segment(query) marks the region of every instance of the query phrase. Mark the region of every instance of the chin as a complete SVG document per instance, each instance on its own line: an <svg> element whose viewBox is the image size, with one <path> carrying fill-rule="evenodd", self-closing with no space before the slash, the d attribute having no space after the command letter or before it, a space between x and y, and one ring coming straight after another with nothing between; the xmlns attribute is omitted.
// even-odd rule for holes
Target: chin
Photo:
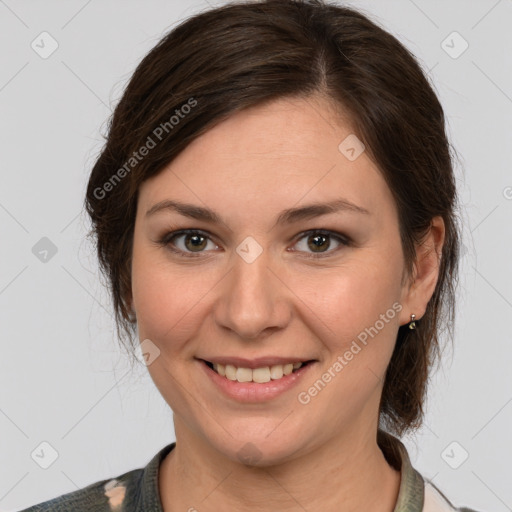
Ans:
<svg viewBox="0 0 512 512"><path fill-rule="evenodd" d="M246 429L243 435L230 437L224 435L222 440L210 441L216 450L225 457L234 462L243 464L247 466L258 467L262 468L281 464L292 460L296 457L299 450L304 447L305 442L301 438L300 433L277 433L271 429L262 432L261 428L252 435Z"/></svg>

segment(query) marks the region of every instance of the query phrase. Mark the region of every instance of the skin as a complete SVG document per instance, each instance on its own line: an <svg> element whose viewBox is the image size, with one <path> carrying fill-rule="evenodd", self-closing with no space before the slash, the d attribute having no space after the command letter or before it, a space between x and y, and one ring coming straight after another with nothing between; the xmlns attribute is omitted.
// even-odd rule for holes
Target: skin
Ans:
<svg viewBox="0 0 512 512"><path fill-rule="evenodd" d="M444 230L442 219L434 218L431 230L418 248L413 277L405 274L396 207L390 191L378 169L365 152L352 162L337 148L353 129L320 95L303 99L282 99L235 114L193 141L165 170L143 183L139 191L133 246L131 304L137 318L140 340L150 339L161 352L148 367L153 381L173 411L177 446L163 461L158 479L164 511L341 510L393 511L399 491L400 474L387 463L376 441L379 405L385 372L393 350L399 326L408 323L412 312L420 319L435 288ZM253 357L271 355L317 360L302 383L277 397L262 403L243 404L222 395L202 371L196 358L208 356ZM306 406L296 398L324 374L365 328L372 326L396 302L403 307ZM274 224L283 209L341 198L356 204L369 212L342 211L280 226ZM220 224L190 219L168 209L148 216L146 212L158 202L169 199L214 209L224 220ZM199 257L180 257L158 241L167 233L185 228L202 230L209 234L198 254L186 235L174 239L175 248ZM326 229L350 238L348 247L329 237L316 252L304 230ZM248 235L254 238L264 251L249 265L235 250ZM247 442L257 447L259 459L244 466L236 455ZM320 252L323 258L307 259Z"/></svg>

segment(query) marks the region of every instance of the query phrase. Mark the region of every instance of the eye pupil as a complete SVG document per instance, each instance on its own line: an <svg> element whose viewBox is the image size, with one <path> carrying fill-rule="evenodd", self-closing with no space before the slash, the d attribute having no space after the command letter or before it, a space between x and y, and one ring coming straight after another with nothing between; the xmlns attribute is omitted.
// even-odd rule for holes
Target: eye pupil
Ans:
<svg viewBox="0 0 512 512"><path fill-rule="evenodd" d="M191 234L187 235L186 236L186 244L188 249L190 249L187 244L188 241L192 242L192 248L199 249L203 249L205 245L206 237L203 236L198 234Z"/></svg>
<svg viewBox="0 0 512 512"><path fill-rule="evenodd" d="M322 248L323 243L319 241L323 239L324 245L328 238L326 235L315 235L308 238L314 240L313 244L308 244L308 245L311 249L315 250L319 248ZM327 249L329 245L327 242Z"/></svg>

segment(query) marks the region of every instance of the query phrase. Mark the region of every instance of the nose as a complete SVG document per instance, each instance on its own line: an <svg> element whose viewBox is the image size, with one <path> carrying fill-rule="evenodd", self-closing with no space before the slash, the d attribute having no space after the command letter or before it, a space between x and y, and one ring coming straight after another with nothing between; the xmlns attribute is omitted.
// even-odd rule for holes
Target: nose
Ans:
<svg viewBox="0 0 512 512"><path fill-rule="evenodd" d="M264 338L274 332L286 327L290 320L291 314L291 300L292 293L282 281L285 281L278 271L272 269L268 252L264 251L254 261L249 262L235 253L233 267L223 280L215 310L215 318L217 325L234 333L241 339L251 340Z"/></svg>

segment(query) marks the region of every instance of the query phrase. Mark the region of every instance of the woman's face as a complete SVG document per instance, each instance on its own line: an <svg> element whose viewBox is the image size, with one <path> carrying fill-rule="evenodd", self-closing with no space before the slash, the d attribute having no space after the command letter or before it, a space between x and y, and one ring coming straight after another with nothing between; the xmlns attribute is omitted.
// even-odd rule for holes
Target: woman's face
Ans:
<svg viewBox="0 0 512 512"><path fill-rule="evenodd" d="M335 117L324 99L283 99L233 115L191 143L165 170L143 183L139 191L132 260L132 304L137 316L139 336L148 355L148 369L158 389L174 412L176 431L229 458L263 465L294 458L338 439L361 439L361 433L376 431L379 403L386 368L392 353L399 325L409 322L408 286L402 283L404 268L396 206L382 175L355 140L350 127ZM227 372L235 382L209 368L204 361L231 364ZM296 372L277 378L292 362L311 361ZM180 213L172 207L163 207L165 200L188 206ZM169 233L185 229L201 232L170 237ZM339 208L327 214L325 206L337 202ZM218 221L204 215L206 209L214 213ZM316 210L301 210L313 204L320 205ZM250 378L267 382L237 382ZM254 372L235 368L261 368Z"/></svg>

